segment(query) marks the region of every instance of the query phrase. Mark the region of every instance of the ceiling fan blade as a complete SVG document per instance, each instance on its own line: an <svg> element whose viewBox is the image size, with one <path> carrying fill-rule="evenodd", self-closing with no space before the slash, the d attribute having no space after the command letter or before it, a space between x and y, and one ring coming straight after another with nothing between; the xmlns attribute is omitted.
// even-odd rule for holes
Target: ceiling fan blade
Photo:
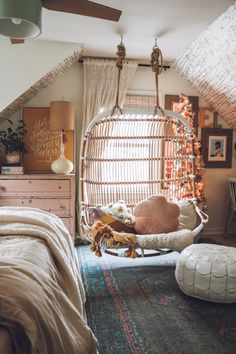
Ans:
<svg viewBox="0 0 236 354"><path fill-rule="evenodd" d="M42 0L42 6L50 10L65 12L82 15L92 17L104 19L118 22L122 12L119 10L99 4L86 0Z"/></svg>
<svg viewBox="0 0 236 354"><path fill-rule="evenodd" d="M10 38L11 42L11 44L20 44L24 43L24 39L22 39Z"/></svg>

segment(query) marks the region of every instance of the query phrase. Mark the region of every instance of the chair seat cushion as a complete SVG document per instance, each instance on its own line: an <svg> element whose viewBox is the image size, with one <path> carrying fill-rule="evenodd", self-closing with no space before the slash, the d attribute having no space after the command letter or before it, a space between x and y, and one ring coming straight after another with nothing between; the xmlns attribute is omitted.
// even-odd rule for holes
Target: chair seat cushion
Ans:
<svg viewBox="0 0 236 354"><path fill-rule="evenodd" d="M177 261L175 273L176 280L179 286L184 293L190 296L210 301L227 303L236 302L236 248L212 244L193 244L182 251Z"/></svg>

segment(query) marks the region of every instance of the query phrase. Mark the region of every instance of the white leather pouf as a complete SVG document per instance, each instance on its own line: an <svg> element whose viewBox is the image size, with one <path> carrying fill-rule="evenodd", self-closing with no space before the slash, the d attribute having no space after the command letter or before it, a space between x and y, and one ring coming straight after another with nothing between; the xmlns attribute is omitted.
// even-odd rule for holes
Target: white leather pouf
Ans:
<svg viewBox="0 0 236 354"><path fill-rule="evenodd" d="M227 303L236 302L236 248L212 244L193 244L183 250L177 260L175 274L176 280L179 286L184 293L190 296L210 301Z"/></svg>

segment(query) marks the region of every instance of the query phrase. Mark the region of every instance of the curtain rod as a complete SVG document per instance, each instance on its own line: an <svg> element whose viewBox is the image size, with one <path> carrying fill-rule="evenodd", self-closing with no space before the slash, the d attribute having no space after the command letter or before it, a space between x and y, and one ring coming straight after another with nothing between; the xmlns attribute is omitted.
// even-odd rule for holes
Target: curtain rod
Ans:
<svg viewBox="0 0 236 354"><path fill-rule="evenodd" d="M83 62L85 58L98 59L109 59L116 60L115 58L95 57L81 57L79 60L79 62ZM150 64L140 63L138 63L138 66L141 67L150 67ZM170 69L170 65L163 65L163 69L166 70L166 69ZM160 64L159 67L161 67Z"/></svg>
<svg viewBox="0 0 236 354"><path fill-rule="evenodd" d="M151 65L150 64L138 63L138 66L143 67L150 67ZM170 69L170 65L163 65L163 69L166 70L166 69ZM158 65L158 67L161 67L161 65Z"/></svg>

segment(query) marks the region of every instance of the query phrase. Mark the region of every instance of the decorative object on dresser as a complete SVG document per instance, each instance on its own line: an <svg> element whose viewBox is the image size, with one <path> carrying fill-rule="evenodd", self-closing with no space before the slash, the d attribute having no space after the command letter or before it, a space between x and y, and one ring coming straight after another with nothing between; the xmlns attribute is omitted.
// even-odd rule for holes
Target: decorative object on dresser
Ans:
<svg viewBox="0 0 236 354"><path fill-rule="evenodd" d="M5 130L1 130L0 133L0 149L5 151L6 162L9 164L20 164L21 160L21 154L26 151L24 141L24 137L26 133L25 125L23 121L19 119L19 124L15 127L14 128L13 123L9 118L8 121L11 125Z"/></svg>
<svg viewBox="0 0 236 354"><path fill-rule="evenodd" d="M52 171L56 173L63 174L69 174L73 169L73 162L66 158L64 154L65 146L67 142L67 138L64 130L74 130L75 106L73 102L63 101L53 101L50 105L50 129L56 131L60 131L61 138L60 153L59 158L52 162L51 167Z"/></svg>
<svg viewBox="0 0 236 354"><path fill-rule="evenodd" d="M4 174L24 174L24 170L23 166L7 165L6 166L2 166L1 169L1 173Z"/></svg>
<svg viewBox="0 0 236 354"><path fill-rule="evenodd" d="M28 174L22 175L0 175L0 206L22 206L39 208L53 213L60 217L69 230L72 237L75 237L75 204L74 175L72 174L64 176L52 174Z"/></svg>
<svg viewBox="0 0 236 354"><path fill-rule="evenodd" d="M22 111L23 119L26 125L27 133L24 138L25 146L27 150L27 154L23 154L23 163L25 171L31 172L39 172L43 171L51 173L51 162L58 158L60 151L61 138L57 131L50 131L49 125L50 107L24 107ZM67 131L67 138L68 142L65 146L65 157L73 161L74 159L74 136L73 131Z"/></svg>

